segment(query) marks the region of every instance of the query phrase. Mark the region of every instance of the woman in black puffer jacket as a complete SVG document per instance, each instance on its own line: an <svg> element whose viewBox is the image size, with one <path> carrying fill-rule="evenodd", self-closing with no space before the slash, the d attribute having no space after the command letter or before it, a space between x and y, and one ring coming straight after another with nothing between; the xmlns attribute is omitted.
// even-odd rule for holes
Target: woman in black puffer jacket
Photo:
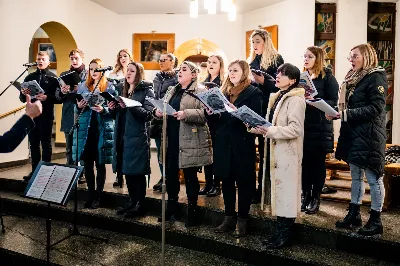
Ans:
<svg viewBox="0 0 400 266"><path fill-rule="evenodd" d="M386 133L385 128L385 102L387 90L387 82L385 70L378 66L378 60L374 48L369 44L362 44L352 48L349 60L353 68L348 72L342 85L339 100L339 116L342 121L335 158L343 160L349 164L352 178L351 195L351 200L349 211L344 220L336 222L336 227L345 228L352 226L361 226L362 222L360 214L360 207L365 189L363 178L365 174L370 187L371 201L371 209L369 221L358 232L363 235L370 236L383 233L383 229L380 217L382 209L385 192L383 181L385 158Z"/></svg>
<svg viewBox="0 0 400 266"><path fill-rule="evenodd" d="M332 153L334 145L333 122L325 118L325 113L310 105L307 105L306 109L304 125L304 141L303 150L302 173L302 184L303 198L301 210L309 214L314 214L319 210L320 202L320 194L324 184L326 176L325 158L327 153ZM338 84L330 69L323 68L324 58L324 54L322 49L315 46L307 48L304 55L304 68L310 75L317 90L318 94L313 97L306 97L306 99L321 98L331 106L334 107L337 105L338 97Z"/></svg>

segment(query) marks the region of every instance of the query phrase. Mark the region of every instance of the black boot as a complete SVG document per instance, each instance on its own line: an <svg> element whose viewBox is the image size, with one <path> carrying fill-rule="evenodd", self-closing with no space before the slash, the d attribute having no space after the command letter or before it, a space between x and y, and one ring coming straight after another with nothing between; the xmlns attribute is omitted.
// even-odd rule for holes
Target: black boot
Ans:
<svg viewBox="0 0 400 266"><path fill-rule="evenodd" d="M139 201L138 201L134 207L135 208L133 208L125 213L124 217L129 218L137 217L139 216L143 216L144 214L143 202Z"/></svg>
<svg viewBox="0 0 400 266"><path fill-rule="evenodd" d="M378 234L382 234L383 232L383 227L381 221L381 217L380 219L381 212L376 211L371 209L370 216L368 221L363 228L362 228L357 232L361 235L366 236L372 236Z"/></svg>
<svg viewBox="0 0 400 266"><path fill-rule="evenodd" d="M237 221L236 228L233 234L233 235L235 238L239 238L244 236L246 235L247 223L247 219L244 219L239 217Z"/></svg>
<svg viewBox="0 0 400 266"><path fill-rule="evenodd" d="M200 190L198 194L199 195L207 195L210 190L212 189L212 185L207 184L201 189Z"/></svg>
<svg viewBox="0 0 400 266"><path fill-rule="evenodd" d="M214 185L211 189L207 194L206 197L213 197L221 195L221 190L219 185Z"/></svg>
<svg viewBox="0 0 400 266"><path fill-rule="evenodd" d="M336 227L339 228L349 228L352 226L361 226L362 224L362 222L360 212L360 205L352 203L349 204L349 209L348 213L343 220L344 221L337 221L336 223Z"/></svg>
<svg viewBox="0 0 400 266"><path fill-rule="evenodd" d="M124 183L123 180L123 175L121 173L117 173L116 178L116 179L113 184L113 187L118 187L122 188Z"/></svg>
<svg viewBox="0 0 400 266"><path fill-rule="evenodd" d="M168 199L167 204L166 212L165 213L165 217L166 221L175 220L177 217L177 213L178 199ZM158 220L158 222L162 222L162 217L159 217Z"/></svg>
<svg viewBox="0 0 400 266"><path fill-rule="evenodd" d="M160 179L153 187L153 191L160 191L161 193L163 180L161 177Z"/></svg>
<svg viewBox="0 0 400 266"><path fill-rule="evenodd" d="M280 220L281 226L281 231L279 235L276 240L270 243L267 247L273 249L278 249L282 247L290 245L292 241L293 227L295 220L295 218L288 218L282 217L281 222Z"/></svg>
<svg viewBox="0 0 400 266"><path fill-rule="evenodd" d="M233 232L235 229L237 221L237 217L235 216L225 216L224 219L223 223L214 229L214 232L219 233L229 232Z"/></svg>
<svg viewBox="0 0 400 266"><path fill-rule="evenodd" d="M136 202L135 202L130 199L126 204L124 207L118 209L117 211L117 215L122 215L126 213L126 212L131 210L136 206Z"/></svg>
<svg viewBox="0 0 400 266"><path fill-rule="evenodd" d="M277 221L276 232L269 238L261 241L265 245L269 245L276 241L280 235L281 233L284 222L283 223L284 217L277 216Z"/></svg>
<svg viewBox="0 0 400 266"><path fill-rule="evenodd" d="M306 209L305 213L308 214L316 214L319 210L321 200L320 199L319 193L315 194L317 195L311 197L311 201L309 203L306 207Z"/></svg>
<svg viewBox="0 0 400 266"><path fill-rule="evenodd" d="M190 202L189 200L187 208L187 215L185 223L185 227L191 227L196 225L197 223L197 202Z"/></svg>
<svg viewBox="0 0 400 266"><path fill-rule="evenodd" d="M308 192L303 192L302 198L301 211L301 212L305 212L307 207L309 204L311 200L310 196L310 192L306 191Z"/></svg>

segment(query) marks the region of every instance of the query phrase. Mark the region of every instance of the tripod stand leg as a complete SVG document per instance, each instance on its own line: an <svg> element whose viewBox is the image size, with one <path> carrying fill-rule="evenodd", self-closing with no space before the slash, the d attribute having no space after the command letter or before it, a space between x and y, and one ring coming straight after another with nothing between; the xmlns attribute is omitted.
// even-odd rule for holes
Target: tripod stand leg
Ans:
<svg viewBox="0 0 400 266"><path fill-rule="evenodd" d="M0 199L0 218L1 226L1 230L3 234L5 233L5 229L3 217L3 201L1 197Z"/></svg>

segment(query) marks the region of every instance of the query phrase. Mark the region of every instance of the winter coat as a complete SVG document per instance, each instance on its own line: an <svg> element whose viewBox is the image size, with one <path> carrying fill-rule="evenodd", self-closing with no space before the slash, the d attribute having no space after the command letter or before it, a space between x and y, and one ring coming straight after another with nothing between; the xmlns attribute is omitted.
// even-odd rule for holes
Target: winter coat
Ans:
<svg viewBox="0 0 400 266"><path fill-rule="evenodd" d="M325 118L325 113L314 107L307 104L306 109L304 125L304 152L318 152L333 153L334 143L333 122ZM331 70L325 69L326 74L323 79L321 74L315 79L313 81L318 93L314 98L321 98L331 106L335 108L338 102L338 91L339 87L335 78L332 74Z"/></svg>
<svg viewBox="0 0 400 266"><path fill-rule="evenodd" d="M227 112L222 113L209 116L208 117L216 126L216 132L214 148L214 163L213 167L214 175L220 178L229 178L233 168L235 174L238 178L242 178L248 180L249 177L255 177L256 152L255 141L255 135L248 132L246 127L242 121ZM262 92L257 88L251 85L250 85L239 94L238 97L233 104L238 108L245 105L258 114L261 114L262 96ZM228 99L230 97L226 95Z"/></svg>
<svg viewBox="0 0 400 266"><path fill-rule="evenodd" d="M16 149L30 131L34 128L35 124L31 118L25 114L14 124L14 125L10 130L4 133L4 135L0 135L0 153L7 153L11 152Z"/></svg>
<svg viewBox="0 0 400 266"><path fill-rule="evenodd" d="M152 117L153 105L145 97L154 98L154 94L151 82L141 81L129 98L139 102L143 105L142 106L123 109L119 107L110 112L115 119L114 138L113 161L113 171L128 175L145 175L150 174L150 146L148 134L148 123ZM118 160L122 162L120 170L117 168L117 164ZM123 83L117 86L122 87Z"/></svg>
<svg viewBox="0 0 400 266"><path fill-rule="evenodd" d="M63 94L61 91L61 88L57 88L56 94L55 95L57 100L63 103L62 110L62 115L61 126L60 131L68 133L70 131L74 124L74 108L77 102L76 101L76 94L74 93ZM85 81L87 76L88 72L87 70L83 70L79 75L81 79L81 82ZM67 71L62 73L61 73L60 77L61 76L71 71Z"/></svg>
<svg viewBox="0 0 400 266"><path fill-rule="evenodd" d="M363 169L367 168L375 172L378 178L382 176L384 172L386 136L385 123L386 119L385 104L386 106L385 96L388 88L386 75L385 71L371 73L367 75L358 82L353 93L349 98L346 108L342 113L342 120L336 152L336 158L355 165Z"/></svg>
<svg viewBox="0 0 400 266"><path fill-rule="evenodd" d="M54 120L54 104L59 104L60 102L56 99L55 95L56 91L59 86L58 79L57 81L57 76L48 69L40 70L38 67L37 70L31 73L25 77L24 82L36 80L40 86L45 92L44 94L47 95L47 99L44 101L42 101L42 114L34 119L34 121L45 119L46 120ZM26 96L20 93L19 99L20 97L21 102L26 103Z"/></svg>
<svg viewBox="0 0 400 266"><path fill-rule="evenodd" d="M305 110L306 106L304 95L305 91L301 88L295 88L285 94L277 105L272 118L272 126L268 128L268 132L265 137L270 139L270 166L271 192L271 207L272 215L290 218L295 218L300 211L301 199L301 185L302 167L303 147L304 125ZM267 119L271 109L279 95L279 92L271 95L268 107ZM264 178L269 175L266 172Z"/></svg>
<svg viewBox="0 0 400 266"><path fill-rule="evenodd" d="M184 111L186 115L185 119L180 121L179 134L179 168L199 167L211 164L212 162L212 157L211 138L205 117L204 110L200 101L187 93L183 93L179 111ZM190 93L197 94L206 90L198 87L196 81L191 84L191 86L185 90ZM165 96L168 103L174 94L177 87L170 87Z"/></svg>
<svg viewBox="0 0 400 266"><path fill-rule="evenodd" d="M85 148L87 140L91 119L97 119L98 131L99 131L98 156L98 164L111 164L112 162L113 137L114 131L114 125L112 117L110 113L107 104L107 100L102 105L104 109L102 113L99 113L87 107L79 111L76 105L75 108L75 113L80 114L79 122L78 137L78 144L76 141L76 129L74 132L72 152L74 161L76 157L76 146L78 146L78 159L80 160ZM86 83L80 83L78 86L78 94L88 93L89 89L87 88ZM117 94L114 85L108 83L107 91L115 96Z"/></svg>

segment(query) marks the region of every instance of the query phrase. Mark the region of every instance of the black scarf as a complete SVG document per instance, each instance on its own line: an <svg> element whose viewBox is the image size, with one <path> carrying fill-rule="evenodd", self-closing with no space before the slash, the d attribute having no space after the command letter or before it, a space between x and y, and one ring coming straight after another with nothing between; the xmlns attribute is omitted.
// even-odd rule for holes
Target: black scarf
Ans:
<svg viewBox="0 0 400 266"><path fill-rule="evenodd" d="M279 95L273 105L271 109L269 114L268 121L272 123L274 113L278 104L283 97L283 96L289 92L293 89L293 87L286 90L283 90L282 92L282 89L279 93Z"/></svg>
<svg viewBox="0 0 400 266"><path fill-rule="evenodd" d="M75 68L72 66L70 66L70 71L75 71L79 74L81 74L81 72L85 69L85 65L83 63L79 68Z"/></svg>

